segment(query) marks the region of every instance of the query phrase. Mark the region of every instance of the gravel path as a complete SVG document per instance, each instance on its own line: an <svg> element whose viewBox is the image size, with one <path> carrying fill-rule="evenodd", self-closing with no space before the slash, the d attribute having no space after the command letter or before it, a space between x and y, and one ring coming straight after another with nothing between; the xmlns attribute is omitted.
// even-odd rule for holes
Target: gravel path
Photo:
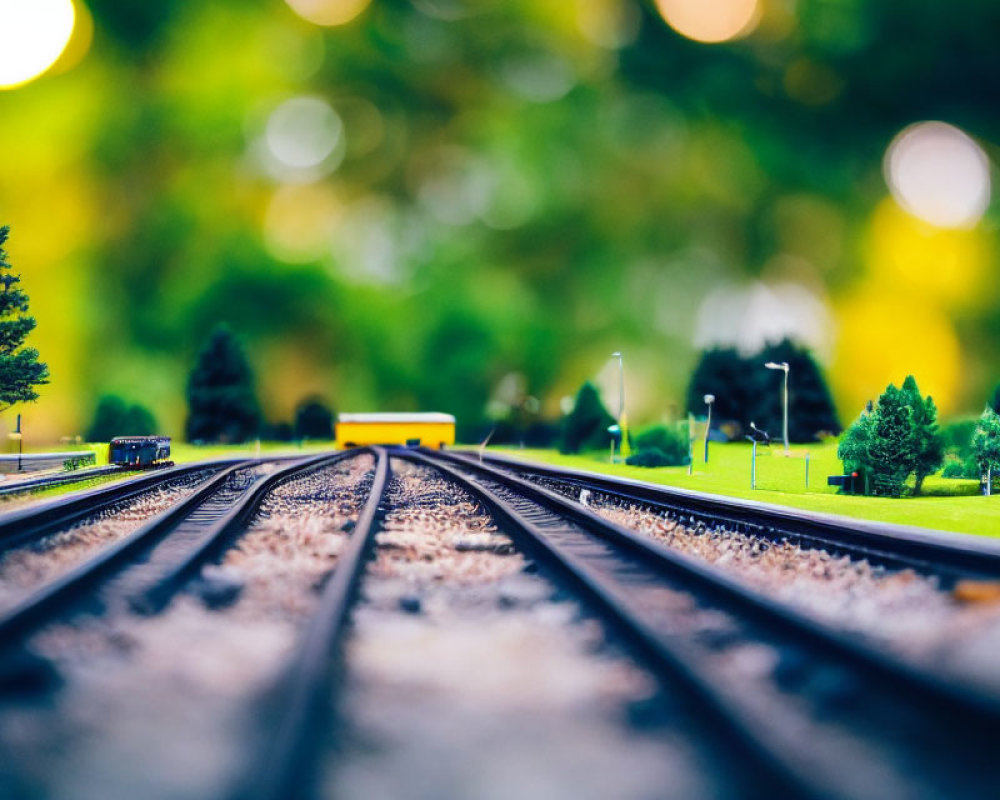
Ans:
<svg viewBox="0 0 1000 800"><path fill-rule="evenodd" d="M272 685L292 648L319 585L334 566L344 532L357 518L371 482L372 458L360 457L279 486L267 499L258 518L220 565L208 568L192 594L178 596L162 614L150 618L126 614L88 619L47 629L32 640L32 650L52 662L64 683L54 703L7 704L0 715L0 749L11 753L11 759L0 759L0 795L76 800L141 797L145 800L214 800L226 796L250 749L246 737L255 728L257 707L247 701Z"/></svg>
<svg viewBox="0 0 1000 800"><path fill-rule="evenodd" d="M647 535L679 551L713 565L768 596L793 605L822 620L866 636L884 646L1000 692L1000 671L996 667L1000 644L1000 602L970 602L959 598L970 596L968 590L944 591L936 579L908 570L889 570L848 556L836 557L821 549L803 547L789 542L772 542L764 538L730 530L683 525L663 512L598 493L592 493L587 504L601 516ZM578 500L579 492L558 482L545 480L543 485Z"/></svg>
<svg viewBox="0 0 1000 800"><path fill-rule="evenodd" d="M32 589L50 580L69 569L100 549L129 535L147 521L193 493L194 489L211 475L212 471L207 470L173 481L166 486L153 490L115 508L101 513L87 521L69 529L45 536L37 541L15 548L0 555L0 609L9 608Z"/></svg>
<svg viewBox="0 0 1000 800"><path fill-rule="evenodd" d="M655 724L645 730L631 722L630 713L651 703L657 689L652 677L607 647L601 625L583 618L577 604L558 599L553 586L539 576L472 499L425 470L394 459L389 507L375 560L366 574L347 649L348 676L343 691L344 732L326 766L323 796L380 798L589 798L716 797L720 792L688 743Z"/></svg>

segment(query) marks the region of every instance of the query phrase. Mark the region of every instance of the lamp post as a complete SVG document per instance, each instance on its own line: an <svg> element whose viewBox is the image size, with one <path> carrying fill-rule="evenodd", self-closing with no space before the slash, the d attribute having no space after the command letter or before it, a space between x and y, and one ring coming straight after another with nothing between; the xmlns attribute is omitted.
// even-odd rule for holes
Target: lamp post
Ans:
<svg viewBox="0 0 1000 800"><path fill-rule="evenodd" d="M704 463L708 463L709 441L710 429L711 423L712 405L715 400L715 396L712 394L704 394L704 401L708 407L707 416L707 422L704 443Z"/></svg>
<svg viewBox="0 0 1000 800"><path fill-rule="evenodd" d="M611 358L617 358L619 362L619 402L617 420L620 438L619 453L621 453L625 443L624 438L626 434L626 429L624 423L624 381L623 358L621 351L616 351L611 354Z"/></svg>
<svg viewBox="0 0 1000 800"><path fill-rule="evenodd" d="M788 362L766 362L765 367L769 369L779 370L783 370L784 374L783 409L783 437L785 454L787 455L789 451L788 422L788 385L790 368Z"/></svg>

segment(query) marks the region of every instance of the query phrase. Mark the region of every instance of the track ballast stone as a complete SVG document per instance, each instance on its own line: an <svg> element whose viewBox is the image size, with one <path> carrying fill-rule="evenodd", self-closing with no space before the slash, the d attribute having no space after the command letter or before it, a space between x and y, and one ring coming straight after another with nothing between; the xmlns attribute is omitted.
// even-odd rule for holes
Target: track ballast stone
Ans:
<svg viewBox="0 0 1000 800"><path fill-rule="evenodd" d="M689 742L659 723L641 730L629 716L650 703L658 690L653 677L607 646L602 625L583 617L578 604L560 598L473 499L429 470L394 459L387 514L373 561L364 579L347 647L347 677L341 693L342 731L327 760L321 796L380 798L462 797L471 800L516 797L575 798L716 797L719 789Z"/></svg>
<svg viewBox="0 0 1000 800"><path fill-rule="evenodd" d="M777 541L721 527L713 528L700 523L684 524L665 512L599 492L589 492L586 505L606 519L645 534L670 547L719 568L746 585L835 626L861 634L876 643L948 673L1000 693L1000 671L996 667L1000 644L1000 603L965 603L939 585L938 579L908 569L892 570L846 555L838 557L820 548L804 547L790 541ZM536 482L577 501L581 497L578 489L554 480L539 478Z"/></svg>
<svg viewBox="0 0 1000 800"><path fill-rule="evenodd" d="M205 568L210 575L222 571L241 588L226 604L208 606L196 581L158 616L146 617L128 613L86 618L44 629L29 642L32 650L52 662L63 682L54 702L6 702L0 713L0 748L13 755L0 769L0 796L44 797L53 800L105 800L112 797L141 797L145 800L215 800L228 795L253 748L247 737L257 724L255 700L276 681L316 597L317 588L334 567L343 529L356 521L372 479L373 459L362 456L284 483L269 496L250 530L228 551L221 565Z"/></svg>

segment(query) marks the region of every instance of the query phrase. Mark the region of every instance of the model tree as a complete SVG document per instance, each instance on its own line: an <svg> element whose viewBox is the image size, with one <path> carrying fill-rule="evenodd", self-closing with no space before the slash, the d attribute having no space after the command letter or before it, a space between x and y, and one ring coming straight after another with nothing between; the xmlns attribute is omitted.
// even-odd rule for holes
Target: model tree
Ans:
<svg viewBox="0 0 1000 800"><path fill-rule="evenodd" d="M29 301L28 295L16 286L20 283L20 276L13 274L4 247L10 232L9 226L0 226L0 283L4 284L0 297L0 412L17 403L32 402L39 397L34 387L48 383L49 372L46 364L39 361L39 354L36 349L23 346L28 334L37 326L35 318L27 314Z"/></svg>
<svg viewBox="0 0 1000 800"><path fill-rule="evenodd" d="M890 383L872 410L866 410L844 435L838 449L838 456L844 463L845 471L860 473L876 495L901 496L906 480L912 473L915 477L914 494L919 494L924 479L940 467L943 459L943 443L937 428L936 409L930 397L922 398L913 376L908 376L901 389Z"/></svg>
<svg viewBox="0 0 1000 800"><path fill-rule="evenodd" d="M944 458L944 449L943 440L937 425L937 410L931 396L922 397L914 377L910 374L904 381L901 390L911 410L912 446L915 455L914 472L915 478L914 495L920 495L924 478L940 469Z"/></svg>
<svg viewBox="0 0 1000 800"><path fill-rule="evenodd" d="M1000 416L989 404L985 409L978 422L972 440L972 445L976 461L981 471L985 476L985 489L987 494L991 494L993 473L1000 470Z"/></svg>
<svg viewBox="0 0 1000 800"><path fill-rule="evenodd" d="M186 425L186 436L189 441L212 442L242 442L257 435L261 422L261 413L255 390L252 371L240 344L227 326L221 324L212 331L208 340L198 355L188 380L187 391L189 414Z"/></svg>
<svg viewBox="0 0 1000 800"><path fill-rule="evenodd" d="M731 348L717 348L704 351L692 375L687 392L687 410L697 415L705 414L704 395L715 395L713 422L735 422L744 426L753 420L764 429L780 431L783 417L782 398L782 372L765 370L765 362L787 362L790 367L789 392L789 439L796 442L812 442L823 435L838 434L841 429L831 395L819 366L809 351L787 338L745 356Z"/></svg>
<svg viewBox="0 0 1000 800"><path fill-rule="evenodd" d="M313 439L328 440L333 438L333 412L322 399L313 397L307 399L300 403L295 412L294 434L297 439Z"/></svg>
<svg viewBox="0 0 1000 800"><path fill-rule="evenodd" d="M607 429L616 422L601 401L598 391L594 385L588 381L578 391L573 409L564 419L560 444L560 451L564 453L575 453L581 450L603 448L609 445L611 436Z"/></svg>
<svg viewBox="0 0 1000 800"><path fill-rule="evenodd" d="M153 415L146 407L136 404L130 404L117 395L109 394L101 397L98 402L91 425L86 434L87 442L105 442L116 436L146 436L155 434L157 425Z"/></svg>

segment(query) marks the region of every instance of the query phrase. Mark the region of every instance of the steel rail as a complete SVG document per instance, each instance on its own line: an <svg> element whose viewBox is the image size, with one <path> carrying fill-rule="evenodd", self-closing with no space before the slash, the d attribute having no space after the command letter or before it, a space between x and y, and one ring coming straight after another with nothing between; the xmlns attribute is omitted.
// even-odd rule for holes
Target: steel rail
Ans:
<svg viewBox="0 0 1000 800"><path fill-rule="evenodd" d="M174 467L104 486L65 495L0 514L0 552L26 542L36 540L48 534L68 527L117 505L142 495L164 484L203 471L213 469L223 469L238 462L230 460L200 462Z"/></svg>
<svg viewBox="0 0 1000 800"><path fill-rule="evenodd" d="M156 516L137 530L34 591L0 616L0 639L3 643L2 653L9 655L29 636L78 601L89 596L97 585L108 581L110 576L126 572L135 561L145 554L148 561L141 566L148 570L149 553L224 488L229 480L238 472L260 466L257 460L234 465L200 484L193 494ZM216 523L207 525L202 536L178 555L171 554L168 565L157 568L154 577L139 576L138 581L126 582L120 587L121 600L138 610L153 612L162 607L194 569L212 554L224 538L231 535L233 528L256 511L265 493L280 483L345 456L323 455L293 464L259 481L235 500L232 510Z"/></svg>
<svg viewBox="0 0 1000 800"><path fill-rule="evenodd" d="M331 656L340 647L365 566L373 547L385 493L391 478L389 459L383 448L371 448L376 458L375 474L368 498L344 550L338 557L334 571L325 585L315 610L284 672L279 690L281 707L279 716L268 729L265 743L249 774L237 788L233 798L240 800L300 800L313 794L314 759L322 730L322 712L328 705L337 668Z"/></svg>
<svg viewBox="0 0 1000 800"><path fill-rule="evenodd" d="M804 638L833 656L843 658L864 669L874 670L911 693L914 699L925 703L933 699L945 710L963 709L972 718L984 717L1000 725L1000 697L957 682L877 647L859 635L854 635L799 611L791 605L767 596L747 587L718 568L681 553L653 539L604 519L589 508L535 484L462 457L449 455L443 455L464 465L483 470L496 480L533 494L542 503L586 525L594 525L594 532L673 569L680 569L686 576L725 599L740 603L766 624L779 626L792 635Z"/></svg>
<svg viewBox="0 0 1000 800"><path fill-rule="evenodd" d="M530 538L531 544L602 607L657 665L681 678L750 753L797 793L808 797L853 796L851 772L839 774L827 764L822 778L807 743L773 729L730 688L701 676L698 657L632 612L628 585L608 581L568 544L560 542L560 533L525 518L500 495L442 461L448 461L530 501L612 546L616 557L625 552L630 560L691 588L709 598L709 605L750 617L750 630L760 629L786 647L806 645L820 651L821 663L846 664L867 688L869 697L885 698L905 713L921 711L923 723L959 717L964 728L956 731L956 739L979 741L972 733L996 734L995 704L972 693L957 690L932 676L916 675L908 668L898 675L895 664L875 652L861 653L808 620L748 591L716 572L601 518L589 510L554 493L500 471L464 459L440 455L433 458L423 455L402 456L433 466L479 498L508 525L514 525ZM878 796L907 796L906 780L895 784L887 776ZM968 754L978 768L982 757L980 744ZM964 704L954 709L956 695ZM867 765L877 772L878 762ZM839 781L838 790L830 784Z"/></svg>
<svg viewBox="0 0 1000 800"><path fill-rule="evenodd" d="M557 468L503 456L485 455L483 461L493 466L597 491L675 514L682 518L762 536L771 540L787 539L811 547L820 547L832 552L866 558L871 562L892 568L909 567L921 573L940 577L949 582L963 577L1000 579L1000 542L996 538L851 518L711 494L567 468ZM473 460L472 454L452 453L462 459Z"/></svg>

